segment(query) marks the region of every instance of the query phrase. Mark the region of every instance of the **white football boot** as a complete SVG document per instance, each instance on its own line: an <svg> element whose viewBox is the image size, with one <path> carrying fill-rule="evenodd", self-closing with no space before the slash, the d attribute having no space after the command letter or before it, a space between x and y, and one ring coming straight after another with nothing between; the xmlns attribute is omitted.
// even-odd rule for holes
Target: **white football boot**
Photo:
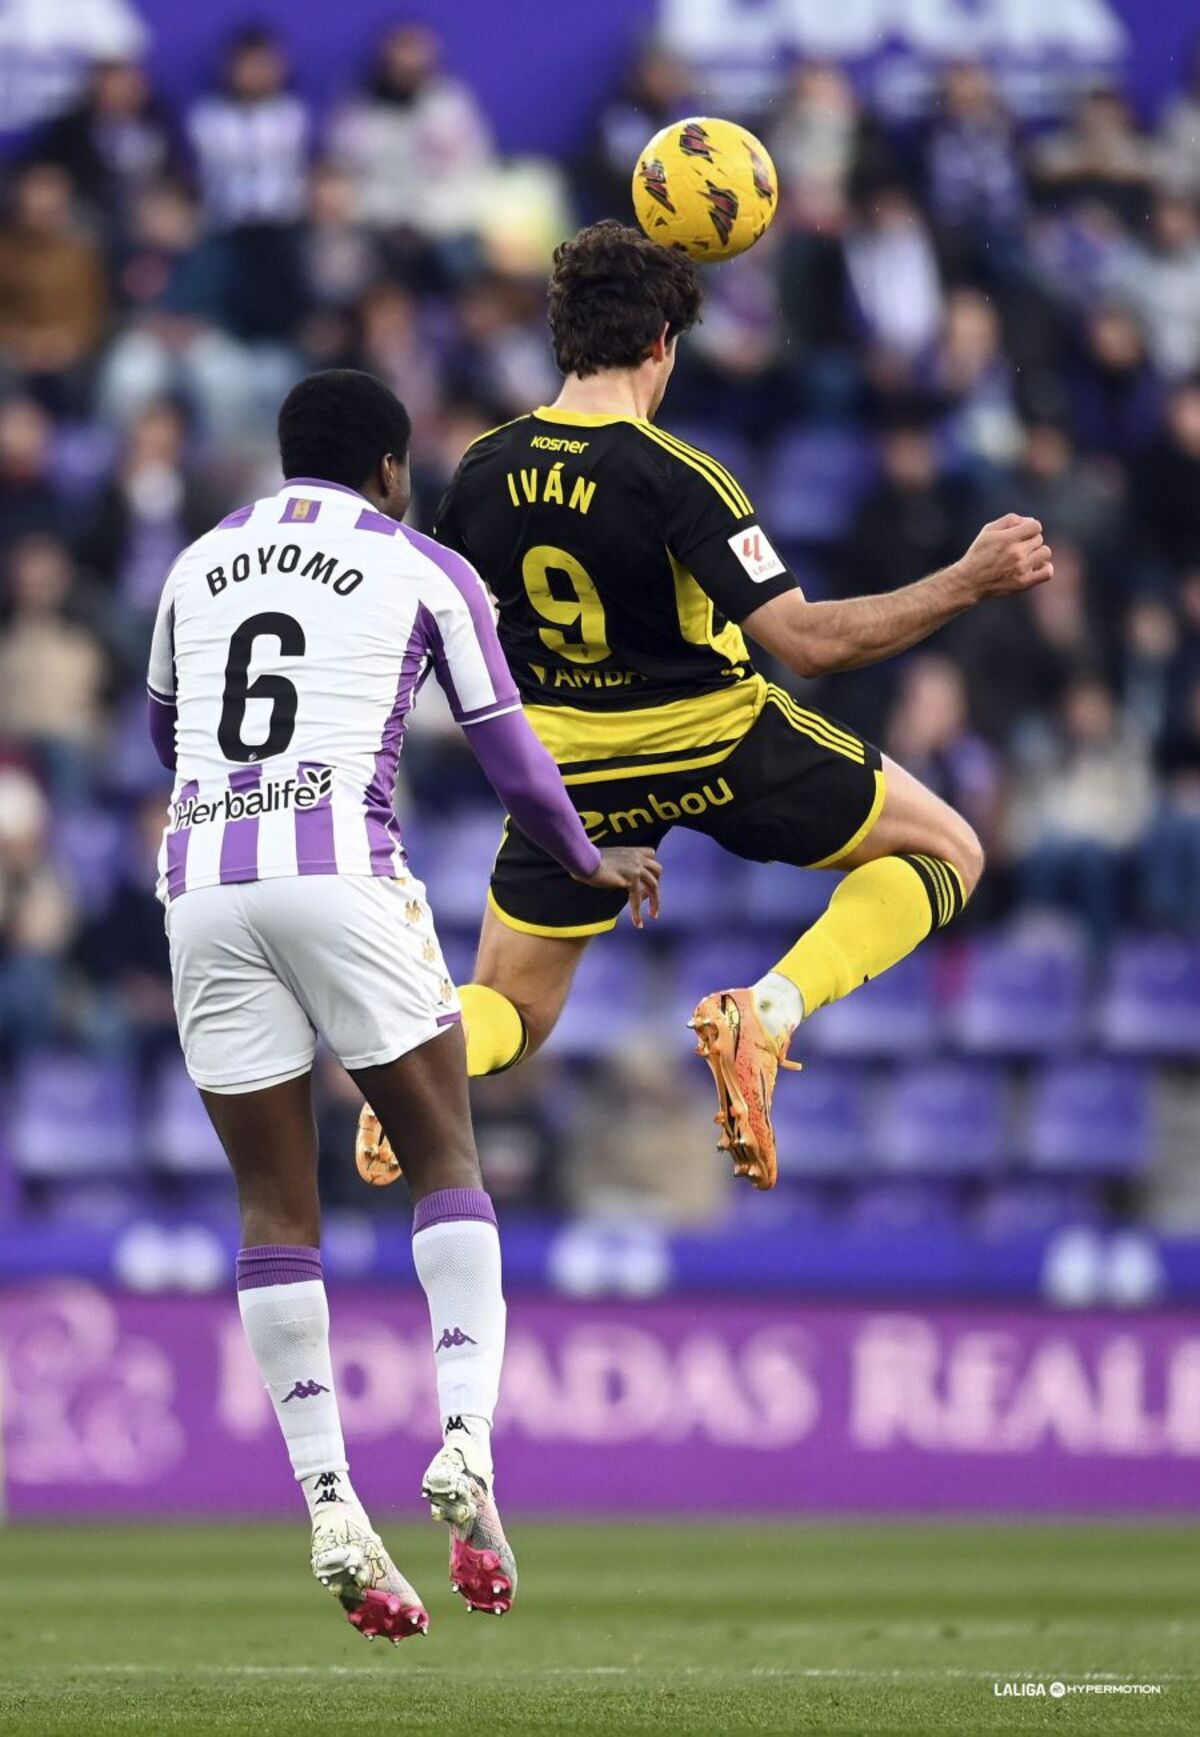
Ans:
<svg viewBox="0 0 1200 1737"><path fill-rule="evenodd" d="M351 1624L370 1641L382 1635L396 1643L409 1636L428 1632L429 1618L416 1591L400 1572L361 1509L339 1502L315 1510L312 1526L312 1570L318 1581L340 1601Z"/></svg>
<svg viewBox="0 0 1200 1737"><path fill-rule="evenodd" d="M474 1440L469 1430L452 1419L448 1429L452 1437L433 1459L422 1481L422 1495L430 1502L432 1516L450 1527L450 1577L452 1590L462 1595L470 1611L485 1611L500 1616L510 1610L517 1590L517 1570L514 1555L506 1539L493 1494L493 1475L486 1451Z"/></svg>

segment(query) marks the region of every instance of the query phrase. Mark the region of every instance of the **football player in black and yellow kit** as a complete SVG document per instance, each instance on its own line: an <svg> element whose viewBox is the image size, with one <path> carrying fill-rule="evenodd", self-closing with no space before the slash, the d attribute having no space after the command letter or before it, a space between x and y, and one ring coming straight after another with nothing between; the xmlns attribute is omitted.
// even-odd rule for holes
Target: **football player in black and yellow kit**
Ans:
<svg viewBox="0 0 1200 1737"><path fill-rule="evenodd" d="M966 820L856 734L757 674L746 642L753 639L803 678L863 666L906 650L982 599L1019 593L1051 577L1051 555L1036 521L1012 515L986 526L959 562L901 590L839 602L810 603L773 547L742 484L715 460L655 425L681 337L699 318L701 291L692 261L611 220L589 227L558 249L550 289L550 327L564 385L557 400L484 436L468 449L440 509L434 533L478 567L498 603L500 637L532 725L556 760L594 841L656 846L673 824L698 829L740 857L845 870L826 911L758 983L706 995L692 1020L717 1085L722 1138L739 1172L766 1189L777 1177L770 1099L797 1023L893 965L961 910L983 870L981 846ZM494 866L474 980L462 991L471 1073L499 1072L542 1043L558 1018L584 947L616 923L625 895L577 883L515 826L508 826ZM395 1165L367 1115L358 1157L365 1175Z"/></svg>

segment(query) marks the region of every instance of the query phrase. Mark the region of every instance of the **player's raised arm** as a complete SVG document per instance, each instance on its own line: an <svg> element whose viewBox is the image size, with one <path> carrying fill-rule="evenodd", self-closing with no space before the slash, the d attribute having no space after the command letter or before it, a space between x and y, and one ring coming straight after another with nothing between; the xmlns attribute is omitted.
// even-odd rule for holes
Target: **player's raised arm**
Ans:
<svg viewBox="0 0 1200 1737"><path fill-rule="evenodd" d="M592 886L627 890L634 925L642 927L642 903L657 917L661 868L651 848L619 847L602 850L590 841L553 760L526 719L496 633L490 600L475 570L461 557L422 537L421 544L451 581L435 614L433 656L435 672L487 778L515 824L575 878Z"/></svg>
<svg viewBox="0 0 1200 1737"><path fill-rule="evenodd" d="M760 605L741 620L744 631L797 674L808 678L880 662L915 645L984 599L1020 594L1049 580L1053 574L1052 555L1038 520L1011 513L984 526L960 561L893 592L835 602L808 602L796 587Z"/></svg>

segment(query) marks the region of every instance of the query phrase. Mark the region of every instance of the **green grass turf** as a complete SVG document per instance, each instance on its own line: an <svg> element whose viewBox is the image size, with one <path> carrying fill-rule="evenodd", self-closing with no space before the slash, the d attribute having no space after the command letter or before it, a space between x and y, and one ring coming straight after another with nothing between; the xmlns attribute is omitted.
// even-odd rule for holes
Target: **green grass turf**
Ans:
<svg viewBox="0 0 1200 1737"><path fill-rule="evenodd" d="M446 1587L444 1535L432 1526L388 1529L389 1543L424 1594L434 1620L428 1639L367 1646L308 1576L303 1527L13 1528L0 1532L0 1733L101 1737L108 1733L430 1732L440 1737L596 1733L708 1734L826 1732L1194 1732L1200 1729L1200 1532L1184 1528L923 1526L575 1525L563 1522L515 1527L523 1583L511 1617L468 1616ZM997 1699L996 1680L1161 1682L1155 1698Z"/></svg>

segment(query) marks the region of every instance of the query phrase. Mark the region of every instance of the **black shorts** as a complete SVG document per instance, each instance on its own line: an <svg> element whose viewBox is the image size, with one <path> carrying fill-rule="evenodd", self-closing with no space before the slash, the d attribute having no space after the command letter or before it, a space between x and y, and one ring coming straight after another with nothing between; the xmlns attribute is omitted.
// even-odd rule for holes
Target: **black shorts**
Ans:
<svg viewBox="0 0 1200 1737"><path fill-rule="evenodd" d="M610 775L597 779L595 770L567 782L590 837L599 845L657 845L674 824L705 833L738 857L755 861L780 861L800 867L831 867L860 843L877 820L885 792L879 750L843 726L795 702L782 689L770 688L758 717L733 748L713 765L711 753L669 770L634 770L615 764ZM510 927L532 934L582 936L612 929L626 903L625 893L582 885L510 822L494 866L488 899L492 909Z"/></svg>

